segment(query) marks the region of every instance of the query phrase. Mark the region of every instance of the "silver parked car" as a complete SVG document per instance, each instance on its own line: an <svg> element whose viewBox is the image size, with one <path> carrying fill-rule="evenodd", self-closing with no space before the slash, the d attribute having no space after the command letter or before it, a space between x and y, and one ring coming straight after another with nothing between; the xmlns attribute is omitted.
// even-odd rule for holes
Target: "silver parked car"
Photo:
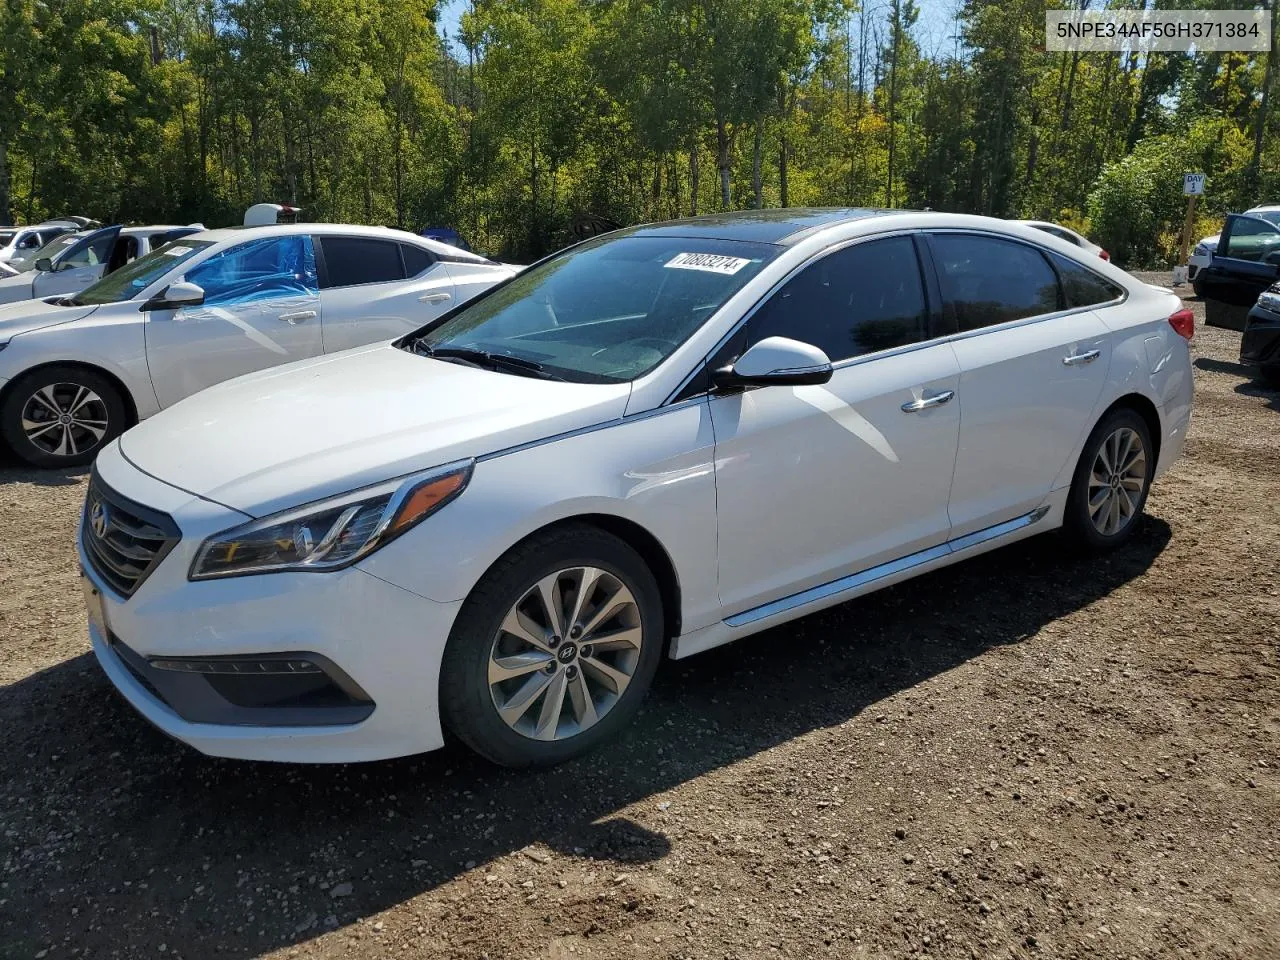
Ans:
<svg viewBox="0 0 1280 960"><path fill-rule="evenodd" d="M59 235L36 253L17 275L0 278L0 304L77 293L103 277L170 241L199 232L204 228L200 224L184 226L143 226L127 227L113 226L93 231Z"/></svg>

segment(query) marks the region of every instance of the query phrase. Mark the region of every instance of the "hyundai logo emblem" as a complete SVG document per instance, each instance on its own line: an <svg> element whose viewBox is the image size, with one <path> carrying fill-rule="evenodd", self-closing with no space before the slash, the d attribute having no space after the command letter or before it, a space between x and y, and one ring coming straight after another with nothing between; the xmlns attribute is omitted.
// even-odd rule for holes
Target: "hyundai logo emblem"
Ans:
<svg viewBox="0 0 1280 960"><path fill-rule="evenodd" d="M101 500L95 500L89 510L89 524L96 537L100 538L104 537L107 531L109 520L109 514L106 506Z"/></svg>

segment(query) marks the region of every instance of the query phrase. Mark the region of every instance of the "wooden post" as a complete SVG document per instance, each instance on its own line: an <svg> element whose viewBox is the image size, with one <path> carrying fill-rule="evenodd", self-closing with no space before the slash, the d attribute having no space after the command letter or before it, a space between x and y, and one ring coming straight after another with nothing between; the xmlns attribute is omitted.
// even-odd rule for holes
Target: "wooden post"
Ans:
<svg viewBox="0 0 1280 960"><path fill-rule="evenodd" d="M1188 204L1182 232L1178 261L1178 265L1185 266L1188 260L1188 249L1190 242L1194 219L1194 214L1197 198L1197 194L1190 194L1188 198Z"/></svg>

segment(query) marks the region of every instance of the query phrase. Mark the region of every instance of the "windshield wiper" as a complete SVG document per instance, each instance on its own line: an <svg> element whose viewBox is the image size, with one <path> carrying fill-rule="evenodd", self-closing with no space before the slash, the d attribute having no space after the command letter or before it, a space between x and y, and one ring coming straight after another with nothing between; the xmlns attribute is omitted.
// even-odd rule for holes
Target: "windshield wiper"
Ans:
<svg viewBox="0 0 1280 960"><path fill-rule="evenodd" d="M564 378L546 371L542 364L523 358L471 348L446 346L432 347L419 340L414 343L413 350L418 354L445 361L455 360L479 367L499 368L515 374L549 380L564 381Z"/></svg>

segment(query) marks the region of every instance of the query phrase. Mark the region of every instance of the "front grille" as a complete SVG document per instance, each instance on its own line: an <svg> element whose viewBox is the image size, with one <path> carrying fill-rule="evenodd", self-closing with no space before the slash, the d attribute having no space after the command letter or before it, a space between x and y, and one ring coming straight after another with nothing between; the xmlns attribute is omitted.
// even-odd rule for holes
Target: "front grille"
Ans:
<svg viewBox="0 0 1280 960"><path fill-rule="evenodd" d="M119 495L104 484L95 473L91 477L82 522L81 536L87 558L96 573L119 595L126 598L133 593L178 541L181 533L168 515L143 506Z"/></svg>

